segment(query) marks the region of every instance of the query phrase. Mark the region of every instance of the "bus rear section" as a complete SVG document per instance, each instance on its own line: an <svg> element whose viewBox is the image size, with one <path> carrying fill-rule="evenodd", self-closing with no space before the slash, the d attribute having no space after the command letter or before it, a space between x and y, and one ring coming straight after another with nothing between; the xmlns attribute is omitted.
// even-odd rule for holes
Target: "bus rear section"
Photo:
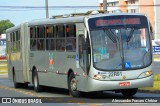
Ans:
<svg viewBox="0 0 160 106"><path fill-rule="evenodd" d="M152 56L151 39L150 37L151 33L149 27L150 29L148 22L147 17L143 15L112 15L114 16L109 16L93 17L88 19L88 23L90 35L91 47L91 58L92 62L91 62L88 80L88 91L96 91L113 90L122 92L123 95L128 96L132 96L137 93L138 88L145 87L149 87L153 86L152 60Z"/></svg>

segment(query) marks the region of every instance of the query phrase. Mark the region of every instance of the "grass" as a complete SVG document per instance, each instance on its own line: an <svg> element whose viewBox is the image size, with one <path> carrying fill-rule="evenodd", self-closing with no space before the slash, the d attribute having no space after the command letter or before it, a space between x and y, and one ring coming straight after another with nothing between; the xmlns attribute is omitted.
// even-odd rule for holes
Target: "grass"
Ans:
<svg viewBox="0 0 160 106"><path fill-rule="evenodd" d="M140 88L140 90L147 91L160 91L160 81L154 81L153 87L150 87Z"/></svg>
<svg viewBox="0 0 160 106"><path fill-rule="evenodd" d="M0 66L0 74L8 73L7 72L8 68L6 67L8 66Z"/></svg>
<svg viewBox="0 0 160 106"><path fill-rule="evenodd" d="M154 77L154 82L153 87L150 87L140 88L140 90L147 91L160 91L160 74L155 74Z"/></svg>
<svg viewBox="0 0 160 106"><path fill-rule="evenodd" d="M8 68L7 67L7 60L0 60L0 74L8 73L7 72Z"/></svg>

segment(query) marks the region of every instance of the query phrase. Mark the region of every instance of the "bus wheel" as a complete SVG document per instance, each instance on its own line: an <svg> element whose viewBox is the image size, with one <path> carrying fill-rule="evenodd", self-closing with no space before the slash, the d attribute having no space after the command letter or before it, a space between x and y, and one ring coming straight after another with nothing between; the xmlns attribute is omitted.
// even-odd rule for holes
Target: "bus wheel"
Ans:
<svg viewBox="0 0 160 106"><path fill-rule="evenodd" d="M125 96L129 97L133 96L137 93L138 89L136 88L132 89L128 89L122 90L122 92L121 93Z"/></svg>
<svg viewBox="0 0 160 106"><path fill-rule="evenodd" d="M77 81L73 72L72 72L69 77L69 82L68 83L69 87L69 91L72 96L75 97L79 97L81 94L81 92L77 90Z"/></svg>
<svg viewBox="0 0 160 106"><path fill-rule="evenodd" d="M14 86L15 88L19 88L20 87L20 83L17 83L16 80L16 75L17 74L13 73L13 80Z"/></svg>
<svg viewBox="0 0 160 106"><path fill-rule="evenodd" d="M35 71L34 70L33 77L33 81L34 89L37 93L38 92L42 91L42 88L39 84L38 73Z"/></svg>
<svg viewBox="0 0 160 106"><path fill-rule="evenodd" d="M22 83L22 87L25 88L29 87L28 86L28 83Z"/></svg>

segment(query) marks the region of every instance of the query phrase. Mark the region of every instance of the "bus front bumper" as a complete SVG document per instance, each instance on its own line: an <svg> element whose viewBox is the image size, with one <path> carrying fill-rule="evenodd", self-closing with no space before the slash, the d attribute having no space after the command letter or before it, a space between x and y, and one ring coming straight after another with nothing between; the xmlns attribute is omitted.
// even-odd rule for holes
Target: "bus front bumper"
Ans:
<svg viewBox="0 0 160 106"><path fill-rule="evenodd" d="M89 82L88 80L88 92L94 91L98 91L113 90L128 89L133 88L137 88L148 87L152 87L153 85L153 80L154 76L153 75L140 79L129 80L117 81L103 81L97 80L90 78L88 78Z"/></svg>

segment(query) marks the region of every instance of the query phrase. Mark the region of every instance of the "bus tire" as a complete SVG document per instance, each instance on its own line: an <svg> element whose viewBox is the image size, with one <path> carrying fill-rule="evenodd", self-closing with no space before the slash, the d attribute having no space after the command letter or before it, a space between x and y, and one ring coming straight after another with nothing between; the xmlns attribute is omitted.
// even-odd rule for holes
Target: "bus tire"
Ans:
<svg viewBox="0 0 160 106"><path fill-rule="evenodd" d="M20 86L20 83L17 83L16 80L16 75L14 71L13 73L13 79L14 87L16 88L20 88L21 84Z"/></svg>
<svg viewBox="0 0 160 106"><path fill-rule="evenodd" d="M25 88L29 87L28 86L28 83L22 83L22 87Z"/></svg>
<svg viewBox="0 0 160 106"><path fill-rule="evenodd" d="M77 81L76 81L74 73L73 72L69 75L69 79L68 86L70 95L74 97L80 97L81 96L81 92L77 90Z"/></svg>
<svg viewBox="0 0 160 106"><path fill-rule="evenodd" d="M123 92L121 92L123 95L124 96L130 97L135 95L137 93L138 89L139 88L135 88L131 89L126 89L121 91Z"/></svg>
<svg viewBox="0 0 160 106"><path fill-rule="evenodd" d="M33 82L34 90L37 92L41 92L42 90L42 86L39 85L39 80L37 71L34 71L33 76Z"/></svg>

